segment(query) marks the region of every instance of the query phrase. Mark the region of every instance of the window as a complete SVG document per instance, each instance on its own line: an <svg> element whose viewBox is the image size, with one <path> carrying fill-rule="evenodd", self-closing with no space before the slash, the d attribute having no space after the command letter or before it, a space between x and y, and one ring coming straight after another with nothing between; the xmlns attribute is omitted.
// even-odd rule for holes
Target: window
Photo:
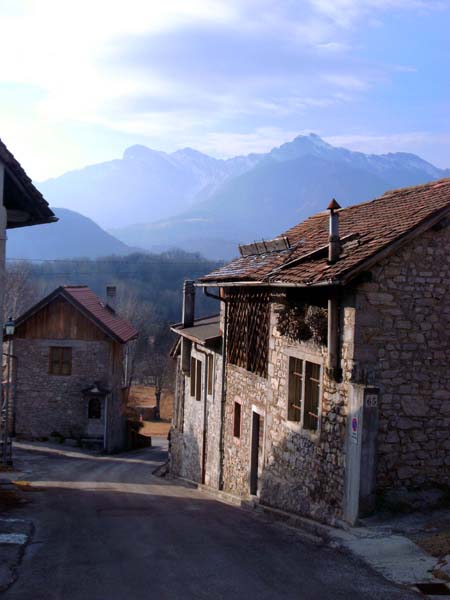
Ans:
<svg viewBox="0 0 450 600"><path fill-rule="evenodd" d="M213 394L214 372L214 358L213 354L208 354L207 359L207 391L208 395L212 395Z"/></svg>
<svg viewBox="0 0 450 600"><path fill-rule="evenodd" d="M50 347L49 364L49 373L55 375L71 375L72 369L72 348L68 347Z"/></svg>
<svg viewBox="0 0 450 600"><path fill-rule="evenodd" d="M202 362L191 355L190 380L190 395L200 402L201 399L202 375Z"/></svg>
<svg viewBox="0 0 450 600"><path fill-rule="evenodd" d="M235 401L234 404L234 412L233 429L233 433L234 437L239 438L240 438L241 430L241 405L240 403Z"/></svg>
<svg viewBox="0 0 450 600"><path fill-rule="evenodd" d="M92 397L89 399L88 408L88 418L91 419L101 419L102 413L102 406L101 399L97 397Z"/></svg>
<svg viewBox="0 0 450 600"><path fill-rule="evenodd" d="M301 424L302 428L313 432L318 430L319 422L319 413L321 386L321 365L293 357L289 357L289 387L288 410L288 421L295 422Z"/></svg>

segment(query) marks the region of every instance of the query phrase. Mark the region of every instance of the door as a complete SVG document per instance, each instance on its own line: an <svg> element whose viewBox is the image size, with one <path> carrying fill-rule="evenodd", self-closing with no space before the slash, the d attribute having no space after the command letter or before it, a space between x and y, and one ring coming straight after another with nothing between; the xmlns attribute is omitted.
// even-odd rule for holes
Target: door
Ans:
<svg viewBox="0 0 450 600"><path fill-rule="evenodd" d="M252 427L251 450L250 484L250 493L253 495L257 495L260 490L260 486L263 464L264 418L256 412L252 412Z"/></svg>

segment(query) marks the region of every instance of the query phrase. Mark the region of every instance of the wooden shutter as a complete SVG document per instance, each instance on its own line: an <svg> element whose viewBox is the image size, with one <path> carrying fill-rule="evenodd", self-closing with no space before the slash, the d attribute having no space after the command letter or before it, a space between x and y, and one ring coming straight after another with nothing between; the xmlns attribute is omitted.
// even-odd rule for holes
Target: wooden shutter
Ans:
<svg viewBox="0 0 450 600"><path fill-rule="evenodd" d="M214 361L214 357L211 353L207 357L207 391L208 395L212 395L213 393L213 389Z"/></svg>
<svg viewBox="0 0 450 600"><path fill-rule="evenodd" d="M289 383L288 416L288 420L296 422L300 422L301 418L303 377L303 361L297 358L291 357L289 360Z"/></svg>
<svg viewBox="0 0 450 600"><path fill-rule="evenodd" d="M305 365L305 390L304 407L303 428L315 431L318 427L319 419L320 385L320 376L321 370L320 365L314 363L306 362Z"/></svg>
<svg viewBox="0 0 450 600"><path fill-rule="evenodd" d="M200 360L196 360L197 365L196 372L196 392L195 394L196 400L200 401L201 399L202 377L202 363Z"/></svg>
<svg viewBox="0 0 450 600"><path fill-rule="evenodd" d="M190 396L194 398L196 391L196 360L195 358L191 356L190 363Z"/></svg>
<svg viewBox="0 0 450 600"><path fill-rule="evenodd" d="M60 373L63 375L71 375L72 369L72 348L61 348L61 369Z"/></svg>

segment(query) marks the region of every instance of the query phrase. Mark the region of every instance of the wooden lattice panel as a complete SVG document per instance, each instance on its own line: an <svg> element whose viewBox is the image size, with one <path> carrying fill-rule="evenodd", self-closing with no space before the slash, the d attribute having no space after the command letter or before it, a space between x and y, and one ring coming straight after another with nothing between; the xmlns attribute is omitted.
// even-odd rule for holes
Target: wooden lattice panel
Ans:
<svg viewBox="0 0 450 600"><path fill-rule="evenodd" d="M240 288L242 289L232 290L227 294L229 305L228 335L227 344L227 354L228 362L246 369L267 378L270 319L270 296L266 290Z"/></svg>

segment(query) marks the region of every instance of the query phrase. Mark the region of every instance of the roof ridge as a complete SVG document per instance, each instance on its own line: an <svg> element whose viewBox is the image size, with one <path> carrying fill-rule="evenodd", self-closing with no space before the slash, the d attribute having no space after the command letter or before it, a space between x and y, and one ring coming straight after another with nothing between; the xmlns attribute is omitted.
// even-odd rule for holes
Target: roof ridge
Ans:
<svg viewBox="0 0 450 600"><path fill-rule="evenodd" d="M381 195L375 198L357 203L337 210L336 212L340 212L358 208L364 205L372 204L380 200L388 198L394 195L407 194L427 188L442 187L444 183L450 184L450 177L448 178L443 178L438 180L434 180L421 184L388 190ZM316 216L320 214L325 214L326 210L322 212L311 216Z"/></svg>

